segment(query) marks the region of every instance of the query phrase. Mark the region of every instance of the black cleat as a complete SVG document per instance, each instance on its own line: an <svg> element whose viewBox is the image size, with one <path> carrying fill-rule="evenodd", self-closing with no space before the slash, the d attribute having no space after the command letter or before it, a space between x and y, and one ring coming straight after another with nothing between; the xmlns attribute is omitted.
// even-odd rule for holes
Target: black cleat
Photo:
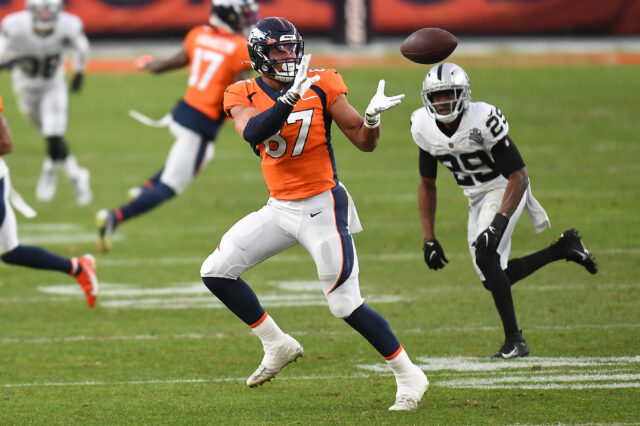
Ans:
<svg viewBox="0 0 640 426"><path fill-rule="evenodd" d="M581 238L575 229L570 229L563 232L558 241L559 246L562 248L564 258L568 261L572 261L581 265L592 274L597 274L597 266L595 259L582 242Z"/></svg>
<svg viewBox="0 0 640 426"><path fill-rule="evenodd" d="M494 359L507 359L523 357L527 357L529 354L529 348L525 340L521 338L521 340L513 341L507 340L500 350L491 356Z"/></svg>

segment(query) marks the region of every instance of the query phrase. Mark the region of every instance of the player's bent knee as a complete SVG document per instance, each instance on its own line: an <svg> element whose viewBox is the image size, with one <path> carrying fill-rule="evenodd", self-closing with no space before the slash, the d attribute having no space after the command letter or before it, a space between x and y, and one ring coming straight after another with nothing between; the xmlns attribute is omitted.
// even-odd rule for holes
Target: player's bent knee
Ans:
<svg viewBox="0 0 640 426"><path fill-rule="evenodd" d="M359 305L354 302L351 298L343 297L338 297L333 299L329 299L329 308L332 314L336 317L340 319L344 319L350 316L355 310Z"/></svg>
<svg viewBox="0 0 640 426"><path fill-rule="evenodd" d="M499 265L500 259L496 252L491 253L487 253L481 250L476 250L475 255L475 260L476 264L481 271L484 271L493 266L497 264Z"/></svg>
<svg viewBox="0 0 640 426"><path fill-rule="evenodd" d="M365 300L360 296L359 291L338 291L327 295L326 296L331 314L340 319L344 319L350 316Z"/></svg>
<svg viewBox="0 0 640 426"><path fill-rule="evenodd" d="M205 260L202 265L200 271L201 277L211 277L233 279L237 279L240 274L235 271L231 266L226 257L222 254L218 248L210 255Z"/></svg>

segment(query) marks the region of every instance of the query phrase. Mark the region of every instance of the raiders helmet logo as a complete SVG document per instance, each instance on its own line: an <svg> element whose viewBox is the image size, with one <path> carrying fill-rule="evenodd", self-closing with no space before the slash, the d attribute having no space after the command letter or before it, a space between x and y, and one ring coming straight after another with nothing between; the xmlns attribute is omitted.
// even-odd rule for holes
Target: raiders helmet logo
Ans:
<svg viewBox="0 0 640 426"><path fill-rule="evenodd" d="M480 131L478 128L474 128L470 130L469 139L478 144L481 145L485 142Z"/></svg>

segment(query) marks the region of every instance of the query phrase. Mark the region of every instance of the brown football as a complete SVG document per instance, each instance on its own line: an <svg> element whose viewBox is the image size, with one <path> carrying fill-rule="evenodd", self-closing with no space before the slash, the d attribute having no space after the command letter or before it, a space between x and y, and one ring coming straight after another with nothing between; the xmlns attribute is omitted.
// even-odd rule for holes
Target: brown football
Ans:
<svg viewBox="0 0 640 426"><path fill-rule="evenodd" d="M423 28L416 31L409 35L401 44L400 49L403 56L414 62L422 64L434 64L444 60L454 51L457 46L458 42L457 38L448 31L438 28L433 27L431 28Z"/></svg>

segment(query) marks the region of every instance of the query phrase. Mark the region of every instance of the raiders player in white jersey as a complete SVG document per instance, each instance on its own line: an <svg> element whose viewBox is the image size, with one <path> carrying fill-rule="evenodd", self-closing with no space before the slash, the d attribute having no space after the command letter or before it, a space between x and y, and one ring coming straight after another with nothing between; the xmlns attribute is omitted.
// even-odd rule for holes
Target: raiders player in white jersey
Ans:
<svg viewBox="0 0 640 426"><path fill-rule="evenodd" d="M85 63L89 49L89 44L83 30L83 24L77 16L62 12L62 0L26 0L26 10L7 15L2 21L0 40L0 56L6 66L12 67L13 87L20 109L40 131L48 143L47 153L42 166L42 171L36 189L36 199L45 202L52 200L56 190L57 170L62 169L73 186L76 194L76 200L79 205L87 205L93 199L89 184L89 173L87 169L79 167L76 159L70 152L64 137L67 129L68 113L68 95L62 56L69 51L73 54L73 67L75 71L71 86L72 92L78 92L82 88Z"/></svg>
<svg viewBox="0 0 640 426"><path fill-rule="evenodd" d="M491 292L504 328L505 343L492 357L502 359L528 356L529 348L517 323L510 286L552 261L563 259L580 264L594 275L598 270L592 254L585 248L575 228L565 231L558 240L546 248L521 258L508 260L512 232L523 210L527 212L534 226L534 232L541 232L549 226L549 220L543 208L532 195L527 172L523 159L509 135L509 124L499 108L483 102L471 102L469 80L464 70L454 63L441 63L430 69L423 83L422 97L425 107L415 111L411 118L411 129L413 137L420 149L419 165L421 177L418 190L419 208L423 232L423 244L424 259L430 269L437 270L443 268L448 261L435 233L437 162L447 167L468 198L469 210L467 240L474 266L486 289Z"/></svg>

